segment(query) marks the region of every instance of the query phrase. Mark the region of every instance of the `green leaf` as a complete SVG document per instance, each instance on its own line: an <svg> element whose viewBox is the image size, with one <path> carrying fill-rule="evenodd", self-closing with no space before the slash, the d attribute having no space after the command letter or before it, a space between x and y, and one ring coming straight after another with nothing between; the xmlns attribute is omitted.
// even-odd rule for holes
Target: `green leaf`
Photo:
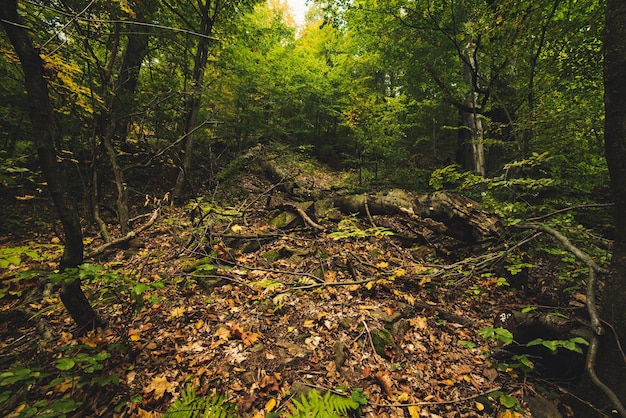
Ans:
<svg viewBox="0 0 626 418"><path fill-rule="evenodd" d="M65 371L72 369L75 365L76 364L74 360L70 358L63 357L58 359L57 359L55 367L60 370Z"/></svg>
<svg viewBox="0 0 626 418"><path fill-rule="evenodd" d="M500 403L505 407L510 409L515 407L518 403L516 399L512 397L507 394L502 394L499 399Z"/></svg>

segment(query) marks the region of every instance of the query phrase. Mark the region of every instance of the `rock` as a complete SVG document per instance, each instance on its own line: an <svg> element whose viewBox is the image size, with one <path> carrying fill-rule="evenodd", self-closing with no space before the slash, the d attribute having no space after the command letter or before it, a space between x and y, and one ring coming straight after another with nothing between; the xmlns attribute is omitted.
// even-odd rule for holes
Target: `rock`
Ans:
<svg viewBox="0 0 626 418"><path fill-rule="evenodd" d="M530 397L525 399L532 414L533 418L562 418L561 414L553 403L546 399L541 397Z"/></svg>

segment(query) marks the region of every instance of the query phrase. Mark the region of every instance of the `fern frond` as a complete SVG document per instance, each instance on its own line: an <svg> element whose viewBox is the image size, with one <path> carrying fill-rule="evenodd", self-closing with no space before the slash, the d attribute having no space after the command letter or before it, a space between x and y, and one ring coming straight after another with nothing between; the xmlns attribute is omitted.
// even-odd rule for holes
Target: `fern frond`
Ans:
<svg viewBox="0 0 626 418"><path fill-rule="evenodd" d="M300 401L293 399L289 414L285 415L285 418L308 418L312 417L327 418L340 418L346 416L349 411L357 411L366 401L365 396L359 391L356 397L354 391L351 397L342 396L329 391L323 396L316 390L314 389L309 392L307 396L303 395Z"/></svg>
<svg viewBox="0 0 626 418"><path fill-rule="evenodd" d="M217 393L211 396L202 397L198 397L191 385L187 385L181 394L181 398L172 403L163 416L167 418L238 418L237 409L235 405L227 401L223 395Z"/></svg>

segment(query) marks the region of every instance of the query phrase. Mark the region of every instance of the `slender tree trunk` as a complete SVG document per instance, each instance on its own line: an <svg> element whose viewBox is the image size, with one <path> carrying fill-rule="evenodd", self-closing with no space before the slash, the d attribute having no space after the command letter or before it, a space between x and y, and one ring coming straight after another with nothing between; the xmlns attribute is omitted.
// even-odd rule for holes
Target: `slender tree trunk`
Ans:
<svg viewBox="0 0 626 418"><path fill-rule="evenodd" d="M478 113L478 92L476 92L473 78L476 71L476 66L473 54L474 46L469 43L464 52L465 58L462 63L462 70L465 81L471 86L465 103L467 108L472 109L470 112L466 111L462 111L462 121L464 126L470 130L469 143L465 144L469 151L471 156L472 171L476 174L484 177L486 173L483 130L482 115Z"/></svg>
<svg viewBox="0 0 626 418"><path fill-rule="evenodd" d="M149 37L145 26L140 26L129 23L126 26L129 33L127 36L127 44L125 49L124 56L118 80L118 88L113 102L114 120L114 140L124 142L127 138L131 121L130 113L134 110L135 94L138 83L141 66L147 54ZM145 19L144 14L139 7L136 11L136 19L141 22Z"/></svg>
<svg viewBox="0 0 626 418"><path fill-rule="evenodd" d="M61 270L78 266L83 261L83 251L82 232L78 215L67 193L67 189L62 179L62 174L57 163L57 157L54 144L58 132L54 120L50 103L47 81L45 80L42 60L33 45L27 30L17 13L17 0L0 0L0 19L9 39L19 58L24 73L25 87L27 92L33 137L42 170L48 184L48 188L65 235L65 244L60 266ZM81 331L93 329L102 326L103 322L90 305L81 288L80 280L76 279L70 284L63 284L60 295L63 303Z"/></svg>
<svg viewBox="0 0 626 418"><path fill-rule="evenodd" d="M186 136L184 145L183 164L176 180L172 195L173 199L178 200L182 199L185 186L189 184L189 178L192 167L192 156L194 145L194 133L197 124L204 84L204 76L207 63L210 40L208 37L212 33L213 27L213 18L209 13L209 8L210 2L207 1L202 4L201 13L201 29L200 34L205 35L199 38L194 63L192 86L192 93L186 105L186 117L184 131Z"/></svg>
<svg viewBox="0 0 626 418"><path fill-rule="evenodd" d="M610 175L615 207L615 237L610 274L606 278L603 296L602 311L603 318L613 326L622 344L622 348L626 348L626 305L624 301L626 294L626 215L626 142L626 41L626 3L622 0L608 0L606 8L606 27L604 52L605 120L605 152ZM626 404L626 364L611 332L607 332L602 341L601 352L597 359L598 371L602 380L612 388L623 404Z"/></svg>

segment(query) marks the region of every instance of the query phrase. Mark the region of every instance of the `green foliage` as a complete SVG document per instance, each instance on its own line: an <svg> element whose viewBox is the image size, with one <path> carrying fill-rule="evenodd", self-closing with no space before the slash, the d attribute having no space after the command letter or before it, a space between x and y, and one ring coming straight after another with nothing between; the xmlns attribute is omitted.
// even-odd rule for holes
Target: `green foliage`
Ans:
<svg viewBox="0 0 626 418"><path fill-rule="evenodd" d="M29 258L33 260L40 260L41 257L37 251L29 247L25 246L18 247L0 248L0 268L5 269L11 265L16 266L20 265L24 256Z"/></svg>
<svg viewBox="0 0 626 418"><path fill-rule="evenodd" d="M498 328L488 327L482 329L479 333L480 336L488 340L492 340L499 341L505 344L509 344L513 342L513 334L509 330L502 328Z"/></svg>
<svg viewBox="0 0 626 418"><path fill-rule="evenodd" d="M169 418L234 418L238 417L236 405L227 401L224 396L217 393L211 396L198 397L194 389L191 385L187 385L183 390L180 398L173 402L163 416Z"/></svg>
<svg viewBox="0 0 626 418"><path fill-rule="evenodd" d="M134 276L138 274L132 270L122 275L115 272L110 269L100 265L93 265L88 263L84 263L78 268L70 268L62 272L50 273L47 278L53 283L59 283L63 281L70 283L75 280L78 279L86 283L92 282L98 285L103 299L126 297L134 304L136 310L138 311L144 307L147 300L153 302L158 301L150 296L146 297L146 293L152 290L162 289L164 286L164 282L154 281L142 281Z"/></svg>
<svg viewBox="0 0 626 418"><path fill-rule="evenodd" d="M491 190L503 192L510 194L514 191L517 195L523 195L534 194L549 187L554 185L554 179L547 177L534 178L531 176L521 177L515 174L526 172L530 173L536 168L550 161L549 153L545 152L541 154L533 153L531 157L522 160L514 161L503 166L503 174L493 177L482 177L466 171L462 171L458 165L451 165L438 169L433 172L429 183L432 188L436 190L453 188L461 191L474 189L483 190Z"/></svg>
<svg viewBox="0 0 626 418"><path fill-rule="evenodd" d="M329 237L335 240L355 238L358 239L370 237L378 237L393 235L393 233L390 229L383 227L372 227L365 229L361 229L358 225L358 221L353 217L340 221L338 227L339 230L329 234Z"/></svg>
<svg viewBox="0 0 626 418"><path fill-rule="evenodd" d="M584 353L580 345L589 345L588 341L581 337L574 337L567 340L547 340L540 338L538 338L527 343L526 346L530 347L532 346L541 345L549 349L552 353L556 353L560 347L561 348L581 354Z"/></svg>
<svg viewBox="0 0 626 418"><path fill-rule="evenodd" d="M316 389L312 389L306 396L303 395L300 401L293 399L288 413L282 415L285 418L314 417L337 418L344 417L350 412L356 412L367 403L367 398L361 389L353 390L350 397L340 395L329 390L323 397ZM275 413L269 413L267 418L276 418L282 416Z"/></svg>
<svg viewBox="0 0 626 418"><path fill-rule="evenodd" d="M502 406L508 409L514 409L523 412L519 402L517 400L506 393L501 391L495 391L488 394L489 398L497 399Z"/></svg>

